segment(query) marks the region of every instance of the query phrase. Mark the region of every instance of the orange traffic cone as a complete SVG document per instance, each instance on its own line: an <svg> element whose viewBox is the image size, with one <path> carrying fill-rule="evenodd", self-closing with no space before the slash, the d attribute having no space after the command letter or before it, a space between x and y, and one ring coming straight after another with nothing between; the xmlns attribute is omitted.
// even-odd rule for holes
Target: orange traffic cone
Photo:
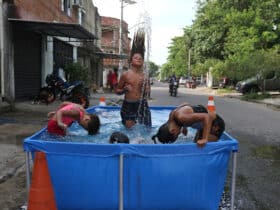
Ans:
<svg viewBox="0 0 280 210"><path fill-rule="evenodd" d="M103 96L101 97L100 98L99 106L106 106L105 97Z"/></svg>
<svg viewBox="0 0 280 210"><path fill-rule="evenodd" d="M208 99L208 105L207 106L208 112L216 112L216 108L214 102L214 97L213 96L209 96Z"/></svg>
<svg viewBox="0 0 280 210"><path fill-rule="evenodd" d="M35 160L32 177L31 187L29 193L28 206L28 210L57 210L54 194L50 177L45 153L41 152L36 152L35 155Z"/></svg>

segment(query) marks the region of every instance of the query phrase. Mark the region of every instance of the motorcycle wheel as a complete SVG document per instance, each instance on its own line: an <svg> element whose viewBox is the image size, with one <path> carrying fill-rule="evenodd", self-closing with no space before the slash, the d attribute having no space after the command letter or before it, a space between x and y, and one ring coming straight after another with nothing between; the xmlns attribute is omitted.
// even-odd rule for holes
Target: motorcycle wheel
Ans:
<svg viewBox="0 0 280 210"><path fill-rule="evenodd" d="M72 97L71 102L76 103L82 105L85 109L89 107L89 99L87 95L83 93L79 92L75 93L74 93Z"/></svg>
<svg viewBox="0 0 280 210"><path fill-rule="evenodd" d="M175 89L173 95L175 98L177 95L177 89Z"/></svg>

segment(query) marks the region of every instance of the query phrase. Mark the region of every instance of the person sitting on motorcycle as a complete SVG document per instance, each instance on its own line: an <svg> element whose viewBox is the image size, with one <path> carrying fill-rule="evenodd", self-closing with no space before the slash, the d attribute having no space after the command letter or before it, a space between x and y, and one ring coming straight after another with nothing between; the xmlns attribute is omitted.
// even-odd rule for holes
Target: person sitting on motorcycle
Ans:
<svg viewBox="0 0 280 210"><path fill-rule="evenodd" d="M48 113L49 121L48 120L47 130L49 133L64 136L66 135L66 129L75 121L77 121L83 128L87 130L89 135L92 135L97 133L100 127L100 121L99 117L95 114L88 114L85 110L81 105L70 102L64 102L59 106L57 111Z"/></svg>
<svg viewBox="0 0 280 210"><path fill-rule="evenodd" d="M169 80L169 89L171 89L173 84L176 82L176 78L175 74L172 74L172 75Z"/></svg>
<svg viewBox="0 0 280 210"><path fill-rule="evenodd" d="M181 132L185 135L187 135L187 127L191 127L197 129L197 133L194 140L198 146L202 147L209 141L211 142L216 141L220 138L223 133L225 129L225 123L223 119L219 115L212 112L208 112L206 108L202 105L192 106L188 103L184 103L176 108L170 112L168 121L161 126L156 134L152 138L156 144L156 138L162 143L174 143Z"/></svg>

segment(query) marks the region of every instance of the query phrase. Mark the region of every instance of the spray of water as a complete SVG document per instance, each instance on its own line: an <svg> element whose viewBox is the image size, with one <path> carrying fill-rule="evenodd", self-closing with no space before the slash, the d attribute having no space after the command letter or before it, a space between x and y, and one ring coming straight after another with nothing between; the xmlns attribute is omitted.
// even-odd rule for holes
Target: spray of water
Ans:
<svg viewBox="0 0 280 210"><path fill-rule="evenodd" d="M148 101L149 93L148 95L149 89L149 72L148 68L144 68L143 77L143 81L141 89L141 96L139 105L137 113L138 119L137 117L137 122L140 124L146 123L151 124L148 122L152 120L148 119L151 116L147 116L148 114Z"/></svg>
<svg viewBox="0 0 280 210"><path fill-rule="evenodd" d="M39 137L35 137L38 139L48 141L69 142L84 143L107 144L109 143L109 140L112 133L117 131L126 134L129 138L131 144L152 144L154 143L151 138L158 130L159 127L165 122L168 117L170 110L168 109L156 110L151 109L152 114L153 118L153 127L149 128L147 126L139 124L135 125L134 129L127 129L123 126L121 122L121 118L119 114L119 110L113 110L100 108L96 108L94 113L99 116L101 123L100 131L95 135L88 135L87 131L75 121L68 129L69 130L68 135L64 136L58 136L50 134L46 131L41 133ZM195 135L195 129L190 129L187 136L180 135L174 144L183 144L191 142Z"/></svg>

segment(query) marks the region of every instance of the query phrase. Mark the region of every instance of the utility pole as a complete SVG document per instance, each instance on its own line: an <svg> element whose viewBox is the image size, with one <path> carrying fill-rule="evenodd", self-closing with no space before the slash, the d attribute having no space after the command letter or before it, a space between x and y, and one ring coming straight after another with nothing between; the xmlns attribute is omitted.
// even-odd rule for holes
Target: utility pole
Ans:
<svg viewBox="0 0 280 210"><path fill-rule="evenodd" d="M4 86L5 88L4 84L5 80L4 79L4 32L3 15L3 2L4 1L0 0L0 101L2 96L3 97L5 95Z"/></svg>
<svg viewBox="0 0 280 210"><path fill-rule="evenodd" d="M189 49L188 54L188 77L190 80L191 72L191 49Z"/></svg>
<svg viewBox="0 0 280 210"><path fill-rule="evenodd" d="M119 75L121 75L123 69L123 65L121 57L122 53L122 41L123 43L122 39L123 29L123 23L122 25L123 19L123 0L121 0L121 15L119 27L119 53L120 57L119 64Z"/></svg>
<svg viewBox="0 0 280 210"><path fill-rule="evenodd" d="M132 0L120 0L121 2L121 15L119 27L119 57L120 55L119 62L119 74L120 76L123 70L123 62L121 56L123 52L123 23L123 13L124 3L129 4L135 4L136 2Z"/></svg>

